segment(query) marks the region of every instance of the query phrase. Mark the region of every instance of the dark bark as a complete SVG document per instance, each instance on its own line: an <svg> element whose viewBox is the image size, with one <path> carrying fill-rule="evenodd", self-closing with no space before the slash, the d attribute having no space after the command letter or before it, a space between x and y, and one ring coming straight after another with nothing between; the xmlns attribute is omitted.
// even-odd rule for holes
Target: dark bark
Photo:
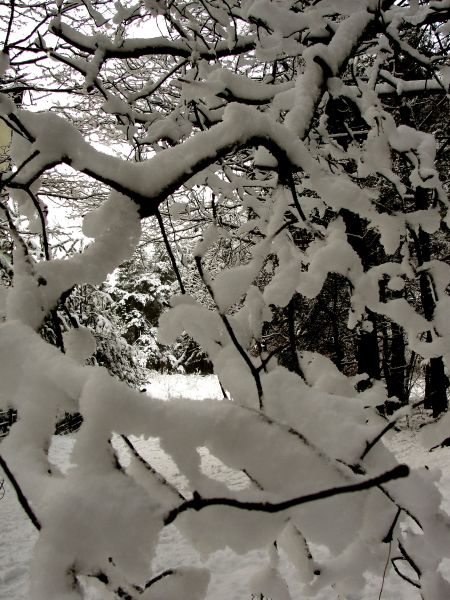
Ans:
<svg viewBox="0 0 450 600"><path fill-rule="evenodd" d="M357 369L358 373L366 373L371 378L379 379L381 377L380 356L378 340L378 319L376 314L368 310L366 316L366 320L372 325L366 330L360 330L357 342ZM346 226L349 243L361 259L362 266L365 271L373 265L373 259L370 242L367 238L368 232L362 220L358 215L343 208L340 213Z"/></svg>
<svg viewBox="0 0 450 600"><path fill-rule="evenodd" d="M290 361L292 366L292 370L303 378L304 378L300 364L297 352L297 346L295 328L295 311L294 302L295 294L287 306L288 336L289 334L289 345Z"/></svg>
<svg viewBox="0 0 450 600"><path fill-rule="evenodd" d="M362 330L360 331L357 343L357 357L358 373L366 373L372 379L380 379L381 375L379 346L378 342L377 317L373 312L367 310L366 321L372 324L372 329L369 331Z"/></svg>
<svg viewBox="0 0 450 600"><path fill-rule="evenodd" d="M433 410L433 417L437 417L448 409L447 389L449 382L445 372L442 357L435 358L431 358L426 367L425 376L425 407Z"/></svg>
<svg viewBox="0 0 450 600"><path fill-rule="evenodd" d="M388 398L394 398L394 400L386 403L385 408L386 414L392 414L400 405L404 405L408 403L409 395L407 383L406 345L404 331L396 322L384 321L382 324L382 360L383 372L386 383ZM404 296L404 291L396 291L388 290L387 284L387 280L383 280L380 284L380 296L383 302L390 298L399 298Z"/></svg>
<svg viewBox="0 0 450 600"><path fill-rule="evenodd" d="M376 487L393 480L409 476L409 466L401 464L388 471L376 477L361 480L357 482L323 490L302 496L283 501L277 502L240 501L234 498L222 497L224 498L204 498L194 491L193 498L182 503L169 511L164 518L164 524L168 525L174 521L180 514L188 510L192 510L199 511L209 506L226 506L242 510L264 512L273 514L308 503L344 494L366 490Z"/></svg>
<svg viewBox="0 0 450 600"><path fill-rule="evenodd" d="M425 370L425 407L433 411L433 416L437 417L448 408L447 389L449 385L449 381L446 375L442 357L430 358ZM427 333L427 342L432 342L431 323L433 319L436 305L432 279L426 270L419 273L419 282L421 301L423 313L428 322L430 320L430 329ZM419 227L418 233L413 235L414 244L419 267L431 260L431 240L429 234ZM415 192L415 206L416 210L424 210L429 208L428 192L425 188L418 187Z"/></svg>
<svg viewBox="0 0 450 600"><path fill-rule="evenodd" d="M408 393L406 383L406 362L405 341L402 328L395 323L391 323L390 349L389 354L388 369L385 375L388 393L388 397L397 397L401 405L405 405L408 401Z"/></svg>

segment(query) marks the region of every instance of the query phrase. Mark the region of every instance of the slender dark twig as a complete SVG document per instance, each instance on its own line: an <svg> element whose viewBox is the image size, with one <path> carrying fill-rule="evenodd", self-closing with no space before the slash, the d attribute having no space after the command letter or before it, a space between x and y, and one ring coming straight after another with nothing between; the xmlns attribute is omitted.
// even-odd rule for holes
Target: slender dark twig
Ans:
<svg viewBox="0 0 450 600"><path fill-rule="evenodd" d="M383 542L388 543L392 541L393 539L393 534L399 518L402 511L402 507L397 507L397 511L392 523L386 535L383 539Z"/></svg>
<svg viewBox="0 0 450 600"><path fill-rule="evenodd" d="M31 189L27 188L26 191L28 195L29 195L38 214L41 225L42 233L42 240L43 242L45 259L48 261L51 259L49 243L48 238L47 227L45 215L40 202L38 198L34 195Z"/></svg>
<svg viewBox="0 0 450 600"><path fill-rule="evenodd" d="M393 534L402 510L399 506L396 513L396 514L390 527L386 535L383 539L383 542L388 543L389 545L387 558L383 572L381 586L379 595L377 600L381 600L382 595L384 588L386 575L390 560L391 556L393 539Z"/></svg>
<svg viewBox="0 0 450 600"><path fill-rule="evenodd" d="M27 139L29 141L34 143L35 139L25 126L20 120L17 116L17 115L13 113L8 113L7 117L15 126L21 135ZM9 126L13 129L13 128L9 123L5 121Z"/></svg>
<svg viewBox="0 0 450 600"><path fill-rule="evenodd" d="M3 457L0 454L0 464L6 476L7 476L17 495L18 500L27 515L37 530L41 530L41 526L40 522L35 514L14 475L9 468Z"/></svg>
<svg viewBox="0 0 450 600"><path fill-rule="evenodd" d="M400 509L410 518L411 518L414 523L423 531L423 529L422 525L415 515L410 512L407 508L399 504L393 496L381 485L377 486L389 500Z"/></svg>
<svg viewBox="0 0 450 600"><path fill-rule="evenodd" d="M0 209L3 209L13 238L18 246L20 246L27 261L29 266L31 275L36 278L38 285L45 284L45 280L35 272L34 266L27 245L19 233L15 225L8 208L7 205L0 201ZM54 308L50 310L50 315L54 328L56 340L56 345L63 353L65 352L62 332L58 318L57 310ZM47 234L46 236L45 219L42 210L39 205L39 201L34 198L33 194L29 190L29 193L32 197L41 219L44 244L44 249L46 260L50 260L50 255Z"/></svg>
<svg viewBox="0 0 450 600"><path fill-rule="evenodd" d="M258 490L263 491L264 491L264 489L260 483L249 473L247 469L243 468L242 471L250 481Z"/></svg>
<svg viewBox="0 0 450 600"><path fill-rule="evenodd" d="M164 242L172 264L172 266L176 275L179 286L182 293L183 294L187 293L186 292L177 263L170 244L165 228L162 217L159 211L160 210L156 210L155 215L159 225Z"/></svg>
<svg viewBox="0 0 450 600"><path fill-rule="evenodd" d="M355 483L327 489L276 503L251 501L242 501L232 498L203 498L196 492L194 492L193 498L181 504L168 512L164 520L165 525L172 523L180 514L190 509L198 511L209 506L227 506L243 510L256 511L270 513L275 513L304 504L335 496L364 490L372 488L396 479L408 476L410 468L406 465L399 465L394 468L378 476Z"/></svg>
<svg viewBox="0 0 450 600"><path fill-rule="evenodd" d="M234 345L248 367L255 381L258 397L259 405L259 409L263 410L263 393L259 370L254 365L247 353L240 344L228 319L219 309L211 286L205 278L200 256L196 256L195 259L196 264L199 274L218 310L219 315Z"/></svg>
<svg viewBox="0 0 450 600"><path fill-rule="evenodd" d="M44 254L46 261L51 261L51 256L50 247L48 239L47 226L45 215L39 200L33 193L30 188L26 188L26 192L30 197L38 213L41 225L42 235L42 239L44 250ZM50 316L53 324L56 341L56 346L65 354L63 335L56 308L50 310Z"/></svg>
<svg viewBox="0 0 450 600"><path fill-rule="evenodd" d="M186 500L185 496L160 473L147 461L145 460L128 437L122 434L120 436L121 438L130 450L135 457L149 472L153 474L160 483L165 486L182 500Z"/></svg>
<svg viewBox="0 0 450 600"><path fill-rule="evenodd" d="M406 560L402 557L395 557L397 558L393 558L391 562L394 569L399 576L413 586L419 589L421 588L420 584L416 582L406 575L399 570L396 564L397 560Z"/></svg>
<svg viewBox="0 0 450 600"><path fill-rule="evenodd" d="M421 570L406 550L403 544L398 539L398 545L401 552L403 556L408 563L415 572L417 574L418 578L420 578L422 574Z"/></svg>
<svg viewBox="0 0 450 600"><path fill-rule="evenodd" d="M286 173L287 177L287 183L291 192L292 198L295 206L299 215L304 223L307 223L307 219L299 202L295 186L295 181L291 169L288 168Z"/></svg>
<svg viewBox="0 0 450 600"><path fill-rule="evenodd" d="M382 576L382 581L380 590L378 598L378 600L381 600L382 595L384 587L387 569L389 564L391 555L392 547L392 539L389 543L388 553Z"/></svg>
<svg viewBox="0 0 450 600"><path fill-rule="evenodd" d="M107 574L102 571L99 572L90 574L89 573L88 577L94 578L101 582L109 590L117 597L123 600L135 600L135 596L132 596L130 593L119 586L116 588L112 583L109 578ZM132 586L135 588L137 586Z"/></svg>
<svg viewBox="0 0 450 600"><path fill-rule="evenodd" d="M5 215L12 237L18 246L20 246L23 252L24 256L29 257L29 251L27 246L25 242L21 236L12 218L11 214L7 205L0 201L0 208L4 211Z"/></svg>
<svg viewBox="0 0 450 600"><path fill-rule="evenodd" d="M360 460L363 460L374 446L379 442L381 438L397 424L398 420L404 416L403 413L390 420L387 424L371 441L366 443L366 447L360 457ZM411 409L416 408L424 403L424 399L410 405Z"/></svg>
<svg viewBox="0 0 450 600"><path fill-rule="evenodd" d="M229 399L227 395L226 391L222 384L220 380L218 378L218 382L223 396L223 399L227 400Z"/></svg>
<svg viewBox="0 0 450 600"><path fill-rule="evenodd" d="M13 172L10 176L2 181L2 185L7 186L13 187L13 181L20 173L23 168L35 158L40 155L40 150L36 150L30 154L17 168L17 170Z"/></svg>
<svg viewBox="0 0 450 600"><path fill-rule="evenodd" d="M287 343L277 347L271 351L263 358L261 358L261 365L257 368L258 372L265 369L272 358L283 351L289 348L290 344L291 343Z"/></svg>
<svg viewBox="0 0 450 600"><path fill-rule="evenodd" d="M9 20L4 45L4 52L6 52L8 48L10 33L11 35L12 26L14 19L15 4L15 0L10 0L10 4L11 8Z"/></svg>
<svg viewBox="0 0 450 600"><path fill-rule="evenodd" d="M146 90L145 87L139 93L132 95L131 100L133 102L142 98L148 97L151 94L158 90L159 87L178 70L188 63L188 59L182 59L171 69L163 76L160 79L160 80L151 86L151 89Z"/></svg>
<svg viewBox="0 0 450 600"><path fill-rule="evenodd" d="M169 569L165 571L156 576L150 580L145 584L144 589L147 589L159 581L164 578L172 575L176 573L176 570L173 569Z"/></svg>

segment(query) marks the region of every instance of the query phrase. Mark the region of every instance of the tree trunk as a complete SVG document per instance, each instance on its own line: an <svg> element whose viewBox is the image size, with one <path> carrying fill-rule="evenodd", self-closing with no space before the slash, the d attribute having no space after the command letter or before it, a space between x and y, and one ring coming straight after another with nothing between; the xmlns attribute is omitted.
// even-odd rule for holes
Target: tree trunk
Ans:
<svg viewBox="0 0 450 600"><path fill-rule="evenodd" d="M448 408L447 389L449 385L449 381L446 375L442 357L430 358L425 370L425 391L424 406L433 411L433 416L437 417ZM422 271L419 275L419 283L422 307L425 318L430 322L430 331L427 332L427 341L431 342L432 338L431 329L431 322L433 318L435 309L435 301L432 280L427 272ZM413 236L416 252L419 267L431 260L431 242L429 234L419 227L418 234ZM417 210L425 210L429 207L427 190L418 186L415 195L415 204Z"/></svg>
<svg viewBox="0 0 450 600"><path fill-rule="evenodd" d="M448 401L446 392L449 382L445 372L442 357L438 357L436 358L431 358L426 367L425 378L425 406L432 409L434 418L438 417L442 413L446 411L448 407Z"/></svg>
<svg viewBox="0 0 450 600"><path fill-rule="evenodd" d="M376 314L368 310L367 312L366 319L372 325L371 330L365 330L361 328L357 342L357 369L358 373L367 373L370 378L379 379L381 375L380 362L380 356L378 342L378 320ZM343 208L340 212L345 224L349 243L361 259L364 272L373 265L370 255L369 245L364 237L367 233L366 228L363 224L361 217Z"/></svg>
<svg viewBox="0 0 450 600"><path fill-rule="evenodd" d="M406 378L406 361L405 342L402 328L395 323L391 323L390 328L390 334L386 341L386 348L383 353L387 352L389 356L383 357L383 369L389 398L396 397L401 405L406 405L408 402L408 394ZM387 330L384 335L388 336Z"/></svg>
<svg viewBox="0 0 450 600"><path fill-rule="evenodd" d="M398 403L404 405L408 403L409 394L407 384L406 348L404 330L396 323L383 319L381 328L382 336L382 362L384 378L387 386L388 398L396 398L398 402L393 401L386 403L386 413L391 414L398 407ZM387 289L387 280L380 281L380 297L383 302L392 297L397 298L404 297L404 291L396 292Z"/></svg>
<svg viewBox="0 0 450 600"><path fill-rule="evenodd" d="M370 311L367 311L366 320L373 325L370 331L361 330L359 336L357 343L357 367L358 373L366 373L372 379L380 379L381 374L380 363L380 358L378 340L377 316Z"/></svg>

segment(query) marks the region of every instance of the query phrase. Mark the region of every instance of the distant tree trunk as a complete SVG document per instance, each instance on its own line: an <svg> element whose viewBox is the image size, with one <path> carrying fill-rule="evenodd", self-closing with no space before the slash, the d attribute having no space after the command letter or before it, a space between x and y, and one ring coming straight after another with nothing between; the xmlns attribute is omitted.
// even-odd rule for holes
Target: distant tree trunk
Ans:
<svg viewBox="0 0 450 600"><path fill-rule="evenodd" d="M448 385L448 379L445 373L442 357L435 358L431 358L426 367L425 376L425 406L432 409L433 413L433 417L437 417L442 413L446 411L448 407L448 401L446 392Z"/></svg>
<svg viewBox="0 0 450 600"><path fill-rule="evenodd" d="M289 353L290 355L289 360L290 364L290 368L299 375L303 377L302 369L301 369L298 357L297 350L297 346L295 328L295 295L294 295L288 305L286 310L287 314L287 319L289 342Z"/></svg>
<svg viewBox="0 0 450 600"><path fill-rule="evenodd" d="M447 389L449 385L449 381L446 375L442 357L430 358L425 370L425 407L433 410L433 416L436 417L448 409ZM431 323L434 315L435 307L435 301L434 292L430 278L426 271L419 272L419 283L422 307L425 318ZM413 234L413 238L419 267L431 260L431 242L429 234L419 227L417 234ZM428 195L427 190L418 186L415 193L415 206L416 210L424 210L429 208ZM431 331L427 331L427 342L431 342L432 338Z"/></svg>
<svg viewBox="0 0 450 600"><path fill-rule="evenodd" d="M424 404L425 408L432 409L435 418L448 409L447 389L449 385L449 381L446 375L442 357L430 358L425 370L425 387ZM419 277L420 294L423 313L426 319L431 322L433 318L435 309L435 299L432 281L427 272L420 272ZM419 267L431 260L431 236L419 226L418 232L410 231L413 240L417 261ZM426 210L430 208L429 191L419 186L415 189L414 202L416 210ZM403 122L408 125L415 128L416 124L411 108L402 101L400 112ZM426 335L426 342L432 342L431 326Z"/></svg>
<svg viewBox="0 0 450 600"><path fill-rule="evenodd" d="M379 346L378 341L378 316L368 309L366 316L366 321L372 325L367 329L361 328L357 342L357 369L358 373L367 373L370 378L379 379L381 375ZM360 258L365 271L373 265L370 255L369 245L365 237L367 231L361 218L357 215L343 208L340 212L346 226L348 241Z"/></svg>
<svg viewBox="0 0 450 600"><path fill-rule="evenodd" d="M405 405L408 401L408 396L406 372L406 352L404 334L402 328L394 323L390 323L390 333L386 325L383 335L383 370L389 398L396 397L401 405Z"/></svg>
<svg viewBox="0 0 450 600"><path fill-rule="evenodd" d="M366 321L372 325L371 330L360 330L359 337L357 343L357 367L358 373L367 373L371 379L380 379L381 375L379 347L378 340L378 319L376 315L370 311L367 310Z"/></svg>
<svg viewBox="0 0 450 600"><path fill-rule="evenodd" d="M345 351L343 346L343 342L339 327L338 307L339 301L339 294L342 294L342 281L335 275L333 275L331 280L332 300L331 326L332 346L333 351L332 360L341 372L344 368L344 363Z"/></svg>
<svg viewBox="0 0 450 600"><path fill-rule="evenodd" d="M398 402L403 405L407 404L409 396L407 384L406 346L403 328L396 323L388 320L384 320L381 327L382 335L382 363L384 378L387 386L388 398L397 398ZM404 291L387 290L387 279L380 282L380 300L385 301L392 297L399 298L404 296ZM395 402L391 402L386 404L386 413L392 413L395 406Z"/></svg>
<svg viewBox="0 0 450 600"><path fill-rule="evenodd" d="M406 349L404 333L402 328L397 323L391 323L391 346L390 369L390 380L388 384L388 388L389 396L396 396L399 400L401 404L407 404L408 400L408 395L406 381Z"/></svg>

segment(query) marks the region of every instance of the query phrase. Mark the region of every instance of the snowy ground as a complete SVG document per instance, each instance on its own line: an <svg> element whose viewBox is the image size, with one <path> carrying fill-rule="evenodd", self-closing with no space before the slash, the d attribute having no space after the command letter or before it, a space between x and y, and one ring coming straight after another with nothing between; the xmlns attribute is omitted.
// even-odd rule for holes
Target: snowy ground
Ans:
<svg viewBox="0 0 450 600"><path fill-rule="evenodd" d="M227 550L220 551L203 561L184 539L174 526L169 526L163 531L154 565L155 573L182 565L207 566L213 574L208 590L208 600L252 600L246 584L266 557L260 552L251 552L241 557ZM4 488L0 495L0 599L11 600L28 600L28 575L33 545L36 538L36 532L22 510L9 483L5 481ZM450 513L450 448L438 449L430 453L421 446L418 437L417 427L405 428L390 437L389 444L401 461L413 466L439 467L442 471L441 487L445 498L444 507ZM147 388L154 394L168 399L180 397L184 392L192 398L200 400L207 397L221 398L222 394L216 378L212 376L206 377L166 376L155 375ZM151 457L153 466L165 473L166 477L182 488L184 483L175 466L160 448L157 439L147 440L135 440L141 454ZM245 475L226 468L205 451L201 452L204 468L211 476L226 480L228 484L237 488L245 485ZM382 600L416 600L419 596L414 589L393 574L388 576L383 591ZM73 441L72 436L56 436L51 449L51 461L63 468L67 464ZM282 571L288 581L293 600L299 600L303 597L300 584L292 567L286 562ZM379 600L381 579L372 578L368 583L363 598L365 600ZM316 598L323 600L338 600L338 594L330 589ZM0 470L0 481L4 478Z"/></svg>

